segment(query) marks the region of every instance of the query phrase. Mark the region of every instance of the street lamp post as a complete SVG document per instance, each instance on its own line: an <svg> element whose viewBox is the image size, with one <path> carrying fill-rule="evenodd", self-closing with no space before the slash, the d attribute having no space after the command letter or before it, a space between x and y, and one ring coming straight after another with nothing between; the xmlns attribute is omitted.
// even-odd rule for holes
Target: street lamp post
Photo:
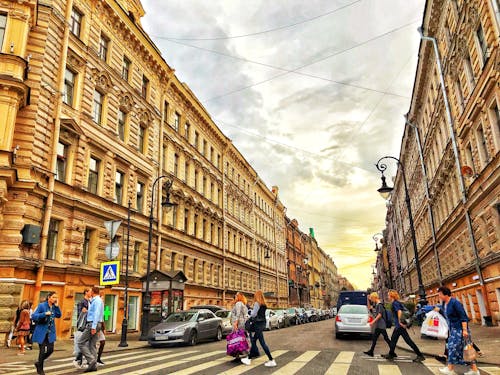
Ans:
<svg viewBox="0 0 500 375"><path fill-rule="evenodd" d="M410 199L407 184L404 167L400 160L391 156L384 156L378 160L378 161L375 165L377 169L381 172L381 176L382 186L377 190L384 199L388 198L394 187L387 186L386 181L386 177L384 176L384 172L387 168L387 164L381 163L383 159L391 159L395 160L402 171L404 189L405 193L405 202L407 207L409 219L410 229L414 251L415 261L419 286L418 287L418 293L420 297L420 301L421 306L427 305L425 290L423 284L416 237Z"/></svg>
<svg viewBox="0 0 500 375"><path fill-rule="evenodd" d="M127 339L128 321L128 280L129 258L129 251L130 229L131 202L129 199L128 203L127 222L127 237L126 254L125 277L124 303L124 316L122 322L122 327L121 338L120 342L118 346L121 347L128 347Z"/></svg>
<svg viewBox="0 0 500 375"><path fill-rule="evenodd" d="M378 244L379 242L382 243L383 235L382 233L377 233L372 236L372 237L375 242L375 247L374 251L376 252L380 251Z"/></svg>
<svg viewBox="0 0 500 375"><path fill-rule="evenodd" d="M258 274L259 290L262 290L261 279L261 263L260 254L260 250L258 250ZM264 256L265 259L269 259L270 258L269 251L268 247L266 247L266 253Z"/></svg>
<svg viewBox="0 0 500 375"><path fill-rule="evenodd" d="M146 283L143 301L141 328L141 335L139 340L146 341L148 336L149 326L150 302L151 297L149 292L150 270L151 251L152 243L154 214L154 194L156 185L162 178L168 178L168 176L164 175L157 177L153 183L150 206L149 225L147 257ZM166 191L166 199L161 204L162 207L171 208L177 204L170 202L170 190L173 183L170 179L166 181L164 186Z"/></svg>

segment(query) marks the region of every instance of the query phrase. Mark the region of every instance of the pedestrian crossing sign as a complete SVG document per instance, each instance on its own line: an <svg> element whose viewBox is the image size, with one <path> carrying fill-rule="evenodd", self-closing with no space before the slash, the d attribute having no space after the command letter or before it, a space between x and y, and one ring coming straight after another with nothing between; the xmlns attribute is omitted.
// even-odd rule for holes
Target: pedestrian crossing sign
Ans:
<svg viewBox="0 0 500 375"><path fill-rule="evenodd" d="M120 265L120 261L111 261L107 262L102 262L100 269L100 286L120 284L119 283Z"/></svg>

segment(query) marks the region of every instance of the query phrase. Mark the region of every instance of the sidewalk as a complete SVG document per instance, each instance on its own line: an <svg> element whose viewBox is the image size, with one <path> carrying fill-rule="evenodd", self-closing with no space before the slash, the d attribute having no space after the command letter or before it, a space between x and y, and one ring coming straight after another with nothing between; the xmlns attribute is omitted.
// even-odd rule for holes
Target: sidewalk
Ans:
<svg viewBox="0 0 500 375"><path fill-rule="evenodd" d="M492 327L488 327L476 325L471 325L471 332L473 340L480 349L484 356L478 358L478 365L487 364L500 365L500 356L498 352L500 345L500 326ZM410 336L425 356L432 357L443 354L445 342L444 340L435 340L427 338L422 338L420 332L420 327L416 326L409 329ZM411 351L402 338L401 337L397 345L398 348L406 351Z"/></svg>

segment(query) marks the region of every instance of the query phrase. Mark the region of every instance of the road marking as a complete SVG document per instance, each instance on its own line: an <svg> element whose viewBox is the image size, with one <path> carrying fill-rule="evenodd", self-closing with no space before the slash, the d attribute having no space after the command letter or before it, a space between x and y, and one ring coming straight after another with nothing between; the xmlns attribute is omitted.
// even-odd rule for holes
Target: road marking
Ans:
<svg viewBox="0 0 500 375"><path fill-rule="evenodd" d="M333 363L328 369L325 373L325 375L347 375L348 371L353 359L355 352L343 351L338 354Z"/></svg>
<svg viewBox="0 0 500 375"><path fill-rule="evenodd" d="M252 361L251 365L248 366L242 365L237 366L231 369L225 371L221 374L219 375L238 375L247 372L256 367L257 367L262 364L268 360L267 356L262 356ZM273 351L272 354L273 358L275 359L284 354L288 352L287 350L276 350L278 351Z"/></svg>
<svg viewBox="0 0 500 375"><path fill-rule="evenodd" d="M212 356L223 353L226 351L217 350L219 351L214 351L186 358L186 359L174 361L167 363L161 364L130 372L127 374L134 375L147 374L151 372L177 366L177 365L184 364L187 362L193 361L206 358ZM130 365L125 365L124 369ZM116 369L121 369L119 368L111 369L112 371ZM98 373L103 373L100 369ZM187 354L184 352L180 354ZM135 365L138 363L134 363L134 367ZM193 353L195 352L190 352Z"/></svg>
<svg viewBox="0 0 500 375"><path fill-rule="evenodd" d="M479 370L486 372L489 375L500 375L500 367L479 367Z"/></svg>
<svg viewBox="0 0 500 375"><path fill-rule="evenodd" d="M439 368L441 368L445 366L445 365L434 358L427 358L426 360L421 363L433 374L436 375L442 374L439 372Z"/></svg>
<svg viewBox="0 0 500 375"><path fill-rule="evenodd" d="M292 375L299 371L303 367L316 356L321 352L319 351L307 351L301 355L287 364L283 367L273 373L273 374L286 375Z"/></svg>
<svg viewBox="0 0 500 375"><path fill-rule="evenodd" d="M402 375L402 374L398 366L396 365L378 365L378 367L379 375Z"/></svg>
<svg viewBox="0 0 500 375"><path fill-rule="evenodd" d="M133 351L121 352L120 354L108 355L105 353L106 354L105 359L109 359L113 358L124 357L133 355L138 354L144 353L143 349L142 351ZM74 361L75 357L72 357L68 358L63 358L52 360L52 362L68 362L72 363Z"/></svg>

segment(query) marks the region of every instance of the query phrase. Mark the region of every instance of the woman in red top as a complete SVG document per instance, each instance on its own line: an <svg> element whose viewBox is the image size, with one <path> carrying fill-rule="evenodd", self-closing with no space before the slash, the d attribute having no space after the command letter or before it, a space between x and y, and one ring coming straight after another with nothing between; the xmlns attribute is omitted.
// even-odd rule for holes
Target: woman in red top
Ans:
<svg viewBox="0 0 500 375"><path fill-rule="evenodd" d="M20 305L21 314L20 315L19 320L16 327L18 342L20 346L20 351L19 349L18 355L25 355L25 350L26 338L30 333L30 311L29 313L30 306L29 301L25 300Z"/></svg>

